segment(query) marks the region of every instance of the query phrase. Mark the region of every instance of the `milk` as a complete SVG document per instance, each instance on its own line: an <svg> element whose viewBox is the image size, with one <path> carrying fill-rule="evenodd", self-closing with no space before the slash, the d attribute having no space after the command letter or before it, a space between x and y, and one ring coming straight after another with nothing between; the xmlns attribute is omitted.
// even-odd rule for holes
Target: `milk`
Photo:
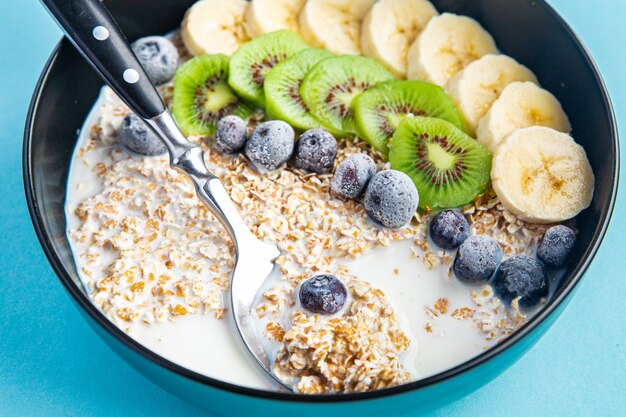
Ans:
<svg viewBox="0 0 626 417"><path fill-rule="evenodd" d="M356 259L339 259L335 263L347 266L351 273L381 289L387 296L401 320L404 330L412 340L412 346L403 358L406 369L410 371L414 379L424 378L460 364L481 353L495 343L495 339L486 340L485 333L481 332L474 320L458 320L450 316L450 312L457 308L466 307L477 308L470 296L470 291L475 290L460 283L448 274L448 267L441 265L429 270L424 263L412 254L413 241L392 242L389 247L373 249ZM147 324L140 321L131 326L130 336L155 353L173 362L198 373L230 383L253 388L275 390L276 386L264 374L243 348L229 314L220 321L212 315L191 314L171 322ZM71 165L66 206L67 226L69 231L80 224L74 212L79 202L99 192L99 180L93 170L78 158L74 157ZM80 133L77 149L86 144L91 126L96 123L100 115L101 97L96 103ZM433 306L438 299L443 297L448 300L448 314L442 314L435 319L425 308ZM105 153L92 151L90 164L94 163ZM81 271L81 260L76 256L77 269ZM429 332L426 327L429 322L432 326ZM78 250L71 241L73 251Z"/></svg>

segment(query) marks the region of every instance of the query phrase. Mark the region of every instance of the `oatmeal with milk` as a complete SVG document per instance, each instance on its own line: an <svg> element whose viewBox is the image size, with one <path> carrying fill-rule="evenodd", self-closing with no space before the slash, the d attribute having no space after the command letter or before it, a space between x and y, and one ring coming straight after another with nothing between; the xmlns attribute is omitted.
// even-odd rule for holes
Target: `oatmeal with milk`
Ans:
<svg viewBox="0 0 626 417"><path fill-rule="evenodd" d="M180 31L168 37L152 36L135 41L133 49L188 139L204 148L206 166L221 179L245 222L260 240L277 243L281 251L275 270L260 290L250 314L277 376L303 394L362 392L395 386L432 375L471 359L516 331L552 294L575 243L574 217L590 204L594 179L583 149L569 136L570 124L556 97L542 88L530 69L499 53L491 36L472 18L437 12L427 0L358 0L332 31L312 24L319 19L336 20L327 0L296 0L275 5L269 0L236 1L201 0L188 10ZM228 234L197 196L189 178L170 168L163 143L105 86L83 128L72 161L66 205L68 234L79 273L95 305L113 322L145 346L173 362L216 379L260 389L277 389L257 371L232 330L228 293L235 252ZM403 28L401 41L388 42L388 31ZM269 8L285 7L280 19Z"/></svg>

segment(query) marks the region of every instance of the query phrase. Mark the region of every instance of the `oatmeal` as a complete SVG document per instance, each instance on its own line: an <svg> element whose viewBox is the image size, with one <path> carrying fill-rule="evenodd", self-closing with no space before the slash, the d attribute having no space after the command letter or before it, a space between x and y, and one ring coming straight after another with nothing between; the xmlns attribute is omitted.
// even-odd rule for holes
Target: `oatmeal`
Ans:
<svg viewBox="0 0 626 417"><path fill-rule="evenodd" d="M315 315L308 315L300 311L293 312L290 318L291 327L280 339L281 344L274 363L274 371L282 379L291 383L295 377L300 379L295 385L295 391L303 393L340 393L359 392L388 387L408 382L411 376L404 367L400 356L409 348L410 340L402 330L395 314L382 291L347 274L346 268L342 268L335 274L347 283L352 301L348 310L345 314L328 319Z"/></svg>
<svg viewBox="0 0 626 417"><path fill-rule="evenodd" d="M106 88L99 119L89 130L89 136L76 151L76 161L88 169L96 182L82 185L97 190L77 203L73 213L76 223L69 233L83 280L95 304L113 321L133 335L139 326L178 321L197 314L208 314L221 321L228 314L227 293L233 262L233 247L225 230L195 195L194 188L185 176L170 168L166 157L146 158L131 156L115 144L115 133L127 110ZM221 178L242 215L255 234L261 239L278 242L282 252L279 261L281 276L277 283L264 291L255 307L255 314L263 327L260 333L278 348L277 364L283 373L299 374L286 366L288 358L316 350L312 346L302 346L299 351L290 350L286 341L296 336L301 329L292 321L306 313L297 310L294 293L301 281L312 274L337 271L337 260L356 259L377 248L383 249L401 240L409 248L408 257L432 269L451 265L452 255L445 251L432 251L427 240L427 228L419 213L408 226L396 230L379 228L368 220L359 202L337 199L328 192L331 175L314 175L290 169L264 176L259 175L247 165L244 157L222 156L206 148L206 164ZM368 379L370 388L400 383L410 377L401 360L405 348L388 347L390 340L371 340L367 343L380 343L380 352L394 352L376 359L390 362L378 366L394 370L383 379ZM505 308L479 304L468 298L468 307L476 311L472 320L488 338L495 338L512 326L500 323L507 315ZM346 373L343 379L336 376L333 383L312 372L296 387L305 391L321 389L334 392L368 389ZM325 316L314 319L316 335L344 325L383 326L375 320L353 314L328 320ZM393 307L388 305L389 321L383 325L393 327L398 337L409 343L411 334L399 324ZM352 275L350 311L357 312L361 301L354 295L355 285L380 290ZM485 211L478 201L473 216L474 228L486 222L485 216L498 208L495 201ZM364 144L348 142L339 151L337 163L354 153L366 151ZM519 248L532 243L533 236L520 227L515 234ZM392 265L389 275L400 276L405 270ZM504 234L510 222L499 220L499 232ZM429 326L436 330L437 322L434 317ZM345 268L343 274L349 276L352 272ZM372 155L381 164L380 157Z"/></svg>
<svg viewBox="0 0 626 417"><path fill-rule="evenodd" d="M551 192L539 178L557 178L571 172L517 157L516 147L533 156L538 148L553 152L546 143L562 143L569 162L585 169L586 158L568 134L569 124L557 100L537 85L533 74L510 58L502 57L489 103L480 103L485 122L464 117L473 111L464 91L482 90L468 74L445 74L412 48L437 30L449 30L447 22L462 23L484 50L470 61L458 50L459 71L491 62L496 45L480 25L468 18L430 10L419 25L427 35L412 34L407 44L406 63L393 65L393 74L419 75L428 82L395 80L383 56L333 56L327 51L313 50L292 30L269 31L254 23L254 13L243 15L249 4L240 0L230 9L218 0L202 0L189 10L178 35L140 39L135 47L144 50L151 79L161 81L160 92L186 137L204 149L206 166L220 178L247 226L259 240L276 243L281 251L275 270L258 291L250 315L275 375L300 394L356 393L396 386L452 368L503 340L525 323L555 287L558 273L543 266L562 266L573 246L575 231L550 227L581 211L592 194L590 169L575 181L585 192L561 207L573 185L545 204L550 216L526 201ZM266 389L276 387L255 377L231 325L228 291L236 253L227 231L199 199L189 178L170 168L161 141L106 87L81 134L72 163L67 200L68 233L78 271L93 302L110 320L150 349L197 372L234 383ZM527 90L534 100L546 99L563 122L556 126L499 126L497 108L518 109L514 91ZM207 26L195 23L215 18L205 12L217 8L232 16L238 27L229 45L214 45ZM537 175L517 186L530 162L536 165ZM504 140L505 130L516 137L515 147ZM311 30L309 43L320 35ZM294 128L307 132L297 138ZM520 270L525 284L518 285Z"/></svg>
<svg viewBox="0 0 626 417"><path fill-rule="evenodd" d="M425 214L416 213L411 223L397 230L380 228L368 220L360 203L336 198L329 191L331 175L315 175L288 169L262 176L248 166L244 156L221 156L205 146L207 166L220 177L250 228L260 239L277 242L282 253L278 260L281 277L263 291L254 310L261 334L276 351L276 369L284 376L298 380L294 388L302 392L351 392L395 385L416 378L404 365L402 358L412 339L410 329L400 325L395 310L380 289L357 277L341 263L402 242L408 250L406 258L431 271L445 271L439 279L452 282L453 252L434 249L428 241ZM133 157L116 145L115 132L128 110L106 88L99 118L76 153L76 161L88 169L97 183L77 185L97 189L90 196L77 202L74 212L75 226L68 231L84 282L95 304L113 321L132 334L139 326L178 321L197 314L210 315L216 320L223 320L228 313L227 293L234 254L231 241L222 226L195 195L193 185L185 176L170 168L166 157ZM520 312L507 309L493 294L489 286L466 291L466 303L452 306L443 293L424 305L425 318L418 326L427 334L440 334L448 318L469 323L489 344L509 335L526 320ZM474 234L493 234L507 254L532 252L547 226L531 225L518 220L501 206L493 193L487 193L465 210ZM308 315L297 307L295 292L302 280L317 273L332 273L349 278L351 301L344 316L330 318ZM339 353L333 349L333 355L321 357L320 344L334 341L327 348L354 344L362 336L361 346L375 346L380 355L367 359L358 356L372 350L350 351L350 364L344 364L341 372L327 364L337 362ZM339 151L337 165L350 154L369 152L362 143L347 141ZM399 260L397 265L390 265L389 275L403 277L405 260ZM386 371L374 378L366 376L359 363ZM364 315L360 312L368 296L372 301L376 314ZM377 329L394 329L383 338L368 338ZM340 332L346 326L359 330L349 335ZM306 361L307 367L298 369L296 357ZM382 166L380 156L374 153L372 157ZM359 296L358 288L369 288ZM394 338L403 342L392 344Z"/></svg>

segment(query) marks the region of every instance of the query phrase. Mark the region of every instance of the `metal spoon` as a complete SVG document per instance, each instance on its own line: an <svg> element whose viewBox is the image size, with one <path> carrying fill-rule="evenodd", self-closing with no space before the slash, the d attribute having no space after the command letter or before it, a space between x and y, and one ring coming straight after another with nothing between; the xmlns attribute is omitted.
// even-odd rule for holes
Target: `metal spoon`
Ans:
<svg viewBox="0 0 626 417"><path fill-rule="evenodd" d="M103 79L132 110L145 121L160 138L168 149L171 166L187 174L195 184L197 194L227 230L236 248L236 261L230 285L231 305L235 324L245 346L262 368L280 385L291 389L271 372L269 359L255 330L251 315L252 306L256 293L273 269L275 260L280 253L276 245L262 242L254 236L239 214L220 179L209 171L204 162L202 149L188 141L181 132L136 58L123 34L104 6L97 0L41 0L64 31L67 37Z"/></svg>

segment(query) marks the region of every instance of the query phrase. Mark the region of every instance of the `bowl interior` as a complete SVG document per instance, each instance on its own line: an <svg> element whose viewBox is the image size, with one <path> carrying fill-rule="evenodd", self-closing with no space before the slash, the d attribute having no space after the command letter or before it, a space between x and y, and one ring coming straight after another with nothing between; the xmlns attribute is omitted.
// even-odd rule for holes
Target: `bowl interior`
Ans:
<svg viewBox="0 0 626 417"><path fill-rule="evenodd" d="M501 51L513 57L534 71L542 85L557 96L571 120L574 138L585 148L596 177L594 198L591 206L578 217L579 235L571 263L554 296L546 308L551 309L562 300L578 281L596 250L608 223L617 186L617 141L614 120L606 92L592 62L573 34L549 6L539 0L433 0L438 10L468 15L478 20L494 37ZM82 286L73 261L65 231L64 205L68 170L77 135L103 83L67 41L63 41L51 59L38 85L27 121L24 149L24 169L26 193L36 230L49 260L63 283L78 303L102 325L113 333L114 328L91 304ZM146 35L166 33L178 27L186 10L195 0L137 0L133 1L109 0L106 4L130 40ZM534 327L542 318L541 313L506 343L512 343ZM128 336L120 332L114 334L128 344L132 343ZM424 386L425 381L408 384L414 387ZM472 359L475 365L485 358Z"/></svg>

